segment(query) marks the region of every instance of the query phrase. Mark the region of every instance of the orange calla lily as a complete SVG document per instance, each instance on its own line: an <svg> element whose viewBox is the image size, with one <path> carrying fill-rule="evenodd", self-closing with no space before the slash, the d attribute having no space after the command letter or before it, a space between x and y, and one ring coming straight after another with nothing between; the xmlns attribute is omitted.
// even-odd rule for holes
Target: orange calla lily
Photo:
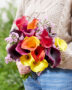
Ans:
<svg viewBox="0 0 72 90"><path fill-rule="evenodd" d="M32 51L34 51L37 47L38 45L39 47L40 42L38 38L34 36L30 37L26 37L23 41L21 47L22 49L26 49Z"/></svg>
<svg viewBox="0 0 72 90"><path fill-rule="evenodd" d="M38 19L33 19L33 21L28 24L27 29L36 29L38 23Z"/></svg>

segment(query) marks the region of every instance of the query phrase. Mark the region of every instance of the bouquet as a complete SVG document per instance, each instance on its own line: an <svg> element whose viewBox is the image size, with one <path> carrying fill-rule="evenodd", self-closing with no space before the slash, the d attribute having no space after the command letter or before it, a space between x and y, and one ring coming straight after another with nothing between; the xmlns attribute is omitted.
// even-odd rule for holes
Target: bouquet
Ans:
<svg viewBox="0 0 72 90"><path fill-rule="evenodd" d="M21 16L23 17L17 19L14 23L16 24L17 28L17 29L12 30L10 33L9 37L8 37L5 39L9 45L8 49L7 47L7 52L8 54L6 58L5 56L5 62L8 63L13 61L17 61L17 60L21 62L24 66L29 66L31 70L32 71L36 73L42 72L43 71L47 68L49 67L54 68L58 66L60 64L61 60L61 51L65 51L67 47L67 45L65 41L58 37L57 36L55 32L54 34L54 28L53 30L54 25L50 22L47 21L47 19L42 20L35 18L34 17L32 21L29 21L29 17L25 16Z"/></svg>

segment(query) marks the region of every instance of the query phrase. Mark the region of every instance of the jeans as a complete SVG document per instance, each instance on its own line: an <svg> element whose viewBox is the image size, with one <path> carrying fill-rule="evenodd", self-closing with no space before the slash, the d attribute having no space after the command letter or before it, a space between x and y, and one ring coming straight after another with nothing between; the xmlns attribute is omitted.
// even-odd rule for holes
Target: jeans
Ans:
<svg viewBox="0 0 72 90"><path fill-rule="evenodd" d="M55 69L48 68L50 69L47 69L43 72L42 73L40 76L38 76L34 73L32 73L32 77L27 77L29 78L25 81L23 81L25 88L25 90L72 90L72 70L67 70L57 68Z"/></svg>

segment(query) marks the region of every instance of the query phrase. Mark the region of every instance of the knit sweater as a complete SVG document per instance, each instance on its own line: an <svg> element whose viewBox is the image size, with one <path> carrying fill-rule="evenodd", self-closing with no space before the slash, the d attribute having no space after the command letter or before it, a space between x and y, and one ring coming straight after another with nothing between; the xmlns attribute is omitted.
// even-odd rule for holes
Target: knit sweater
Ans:
<svg viewBox="0 0 72 90"><path fill-rule="evenodd" d="M48 17L48 21L50 21L54 23L55 24L55 28L54 29L58 36L63 39L68 43L68 47L66 51L65 52L61 52L61 56L62 60L59 66L58 67L66 69L72 69L72 18L71 20L72 12L72 0L20 0L20 3L16 14L16 18L14 19L16 19L24 15L32 17L29 19L31 20L32 18L33 17L37 17L41 19L42 19L46 16ZM16 29L16 26L17 25L13 24L11 29L12 31L15 27Z"/></svg>

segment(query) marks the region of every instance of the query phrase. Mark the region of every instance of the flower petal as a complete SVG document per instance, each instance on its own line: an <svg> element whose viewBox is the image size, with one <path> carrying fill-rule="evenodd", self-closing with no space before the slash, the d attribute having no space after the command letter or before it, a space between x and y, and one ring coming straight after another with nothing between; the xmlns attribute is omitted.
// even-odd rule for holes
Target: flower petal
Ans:
<svg viewBox="0 0 72 90"><path fill-rule="evenodd" d="M25 36L31 37L32 36L35 34L35 30L29 29L31 30L24 30L24 32L23 32Z"/></svg>
<svg viewBox="0 0 72 90"><path fill-rule="evenodd" d="M41 35L41 37L49 36L48 35L48 33L46 29L44 29Z"/></svg>
<svg viewBox="0 0 72 90"><path fill-rule="evenodd" d="M7 65L8 63L13 61L9 54L5 57L5 61Z"/></svg>
<svg viewBox="0 0 72 90"><path fill-rule="evenodd" d="M30 53L30 51L25 49L23 49L22 50L21 45L23 41L22 39L18 44L16 48L16 51L22 55L28 55L26 54Z"/></svg>
<svg viewBox="0 0 72 90"><path fill-rule="evenodd" d="M28 24L27 29L36 29L37 28L38 20L39 19L33 19L33 21Z"/></svg>
<svg viewBox="0 0 72 90"><path fill-rule="evenodd" d="M38 38L34 36L30 37L28 37L24 39L22 44L21 47L21 48L30 50L31 51L35 50L37 47L38 45L39 47L40 42Z"/></svg>
<svg viewBox="0 0 72 90"><path fill-rule="evenodd" d="M67 43L63 40L57 37L56 39L55 37L55 44L57 47L58 45L61 51L65 51L67 48Z"/></svg>
<svg viewBox="0 0 72 90"><path fill-rule="evenodd" d="M21 29L22 31L23 25L27 25L28 23L28 19L27 21L25 16L22 17L16 20L16 24L20 31Z"/></svg>
<svg viewBox="0 0 72 90"><path fill-rule="evenodd" d="M41 35L40 42L43 47L48 48L52 46L53 45L53 41L52 37L49 37L48 34L47 30L44 29L44 30Z"/></svg>
<svg viewBox="0 0 72 90"><path fill-rule="evenodd" d="M61 55L60 51L56 48L54 47L52 47L46 50L46 58L45 56L46 60L48 60L49 63L54 67L58 66L60 64L61 60Z"/></svg>
<svg viewBox="0 0 72 90"><path fill-rule="evenodd" d="M30 53L28 55L24 55L20 57L20 60L23 65L27 66L31 66L31 65L34 60Z"/></svg>
<svg viewBox="0 0 72 90"><path fill-rule="evenodd" d="M40 62L36 62L34 61L31 65L31 70L34 72L40 72L47 68L48 67L48 63L45 59Z"/></svg>
<svg viewBox="0 0 72 90"><path fill-rule="evenodd" d="M43 47L39 46L35 49L36 50L31 52L31 53L36 62L41 61L43 60L45 56L45 52Z"/></svg>
<svg viewBox="0 0 72 90"><path fill-rule="evenodd" d="M11 33L14 32L18 34L20 38L23 34L22 31L20 31L16 29L15 28L12 32L11 30Z"/></svg>
<svg viewBox="0 0 72 90"><path fill-rule="evenodd" d="M17 45L18 44L16 44L12 45L8 50L8 53L12 59L16 60L17 59L21 56L15 49Z"/></svg>
<svg viewBox="0 0 72 90"><path fill-rule="evenodd" d="M42 46L45 46L43 47L48 48L52 46L53 42L52 38L42 38L40 41Z"/></svg>

